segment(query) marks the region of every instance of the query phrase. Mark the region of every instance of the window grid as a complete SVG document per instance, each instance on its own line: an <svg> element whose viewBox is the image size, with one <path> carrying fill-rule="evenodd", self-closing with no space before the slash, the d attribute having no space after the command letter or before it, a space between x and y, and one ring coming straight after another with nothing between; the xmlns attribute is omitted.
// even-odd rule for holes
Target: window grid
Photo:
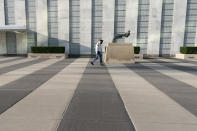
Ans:
<svg viewBox="0 0 197 131"><path fill-rule="evenodd" d="M160 48L160 54L170 54L171 46L171 40L172 32L173 16L174 4L174 0L163 0L162 11L161 29Z"/></svg>
<svg viewBox="0 0 197 131"><path fill-rule="evenodd" d="M126 0L115 0L115 14L114 29L114 36L118 35L116 34L121 34L125 33L125 24L126 8ZM119 39L114 42L124 42L124 39Z"/></svg>
<svg viewBox="0 0 197 131"><path fill-rule="evenodd" d="M184 42L184 46L195 46L196 32L197 16L197 1L195 0L188 0L187 3L187 9L186 20L185 31Z"/></svg>
<svg viewBox="0 0 197 131"><path fill-rule="evenodd" d="M98 40L102 39L102 19L103 13L102 15L103 11L103 0L92 0L92 37L91 42L92 44L91 49L91 53L94 54L95 54L95 44L96 44Z"/></svg>
<svg viewBox="0 0 197 131"><path fill-rule="evenodd" d="M139 0L138 11L138 17L137 32L137 45L141 47L141 53L146 54L147 54L147 50L148 38L148 28L149 18L149 14L150 0Z"/></svg>
<svg viewBox="0 0 197 131"><path fill-rule="evenodd" d="M48 6L48 45L51 46L58 46L58 0L48 0L48 4L47 2Z"/></svg>
<svg viewBox="0 0 197 131"><path fill-rule="evenodd" d="M70 19L69 23L69 27L71 28L69 28L70 32L69 38L70 42L69 46L70 54L75 55L80 54L80 28L79 24L80 26L80 0L70 0L69 2L70 6L69 4L70 9L69 14L70 12L69 21Z"/></svg>
<svg viewBox="0 0 197 131"><path fill-rule="evenodd" d="M27 32L27 41L28 51L29 53L32 46L36 46L37 44L37 40L36 25L36 1L34 0L26 0L26 8L27 26L28 31Z"/></svg>

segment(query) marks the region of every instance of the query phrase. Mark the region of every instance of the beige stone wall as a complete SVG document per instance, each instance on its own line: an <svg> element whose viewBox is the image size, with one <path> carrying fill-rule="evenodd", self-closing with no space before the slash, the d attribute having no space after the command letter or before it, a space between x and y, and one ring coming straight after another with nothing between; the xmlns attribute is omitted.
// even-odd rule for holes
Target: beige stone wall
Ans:
<svg viewBox="0 0 197 131"><path fill-rule="evenodd" d="M106 49L106 52L104 56L104 62L109 64L112 63L134 63L134 49L132 45L133 44L117 43L112 43L108 44L108 45Z"/></svg>

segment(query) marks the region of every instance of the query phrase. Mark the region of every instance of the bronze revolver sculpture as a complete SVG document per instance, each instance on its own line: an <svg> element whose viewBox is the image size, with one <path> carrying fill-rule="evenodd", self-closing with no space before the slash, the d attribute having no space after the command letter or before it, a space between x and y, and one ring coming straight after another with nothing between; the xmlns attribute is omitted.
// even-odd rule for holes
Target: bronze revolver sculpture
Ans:
<svg viewBox="0 0 197 131"><path fill-rule="evenodd" d="M129 31L123 34L119 34L115 35L113 39L113 43L118 39L122 39L123 37L126 38L130 36L130 29Z"/></svg>

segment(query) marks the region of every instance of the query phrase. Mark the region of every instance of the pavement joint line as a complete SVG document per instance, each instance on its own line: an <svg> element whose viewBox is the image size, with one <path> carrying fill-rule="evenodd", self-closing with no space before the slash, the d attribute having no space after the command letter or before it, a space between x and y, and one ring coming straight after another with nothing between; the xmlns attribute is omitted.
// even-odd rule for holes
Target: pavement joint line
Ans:
<svg viewBox="0 0 197 131"><path fill-rule="evenodd" d="M81 67L80 68L73 70L74 72L76 71L80 73L77 77L81 77L82 73L85 68L88 62L84 62L83 65L75 65L71 63L67 66L65 67L59 72L43 84L42 85L27 96L5 112L1 115L0 116L0 122L5 120L6 118L8 124L0 126L0 130L7 129L9 128L7 127L13 122L11 121L16 121L20 123L25 123L23 122L31 123L35 120L39 118L39 120L46 120L36 125L40 127L44 126L43 127L42 130L47 131L48 127L45 129L44 125L46 125L48 120L53 120L51 121L50 122L50 127L54 129L57 128L57 125L62 118L62 112L67 108L65 107L69 104L69 100L70 100L75 89L74 85L75 86L77 86L77 83L73 84L72 87L66 87L64 83L64 85L55 85L58 87L64 87L62 88L56 88L53 92L53 90L49 91L52 87L53 89L55 88L50 85L52 84L59 78L61 78L66 84L68 80L69 82L70 75L66 74L67 71L68 72L72 72L72 71L68 69L73 66L77 67ZM51 103L51 102L56 105L60 105L54 108L56 111L50 113L50 111L46 110L47 114L52 117L42 117L46 115L40 114L39 116L39 112L34 112L37 110L30 108L24 105L32 103L35 109L36 108L41 108L37 111L42 111L40 104L43 105L41 104ZM35 128L27 124L22 127L18 126L20 125L15 125L11 128L21 130L19 129L25 128L26 130ZM46 97L41 97L43 94L43 90L47 98L47 94L49 95L52 93L58 92L61 94L57 94L52 97L52 96L47 99L44 98ZM64 72L65 73L64 78L66 79L62 79L62 72ZM76 59L73 63L74 63L81 60L80 59ZM57 115L57 117L53 117L54 113ZM40 102L36 102L40 99L41 100ZM7 131L12 131L9 127L10 130ZM84 65L84 69L82 68ZM70 92L70 88L72 89ZM69 88L69 92L67 91ZM46 104L46 108L48 107ZM31 112L30 114L27 112ZM23 114L22 116L19 114ZM58 113L57 111L56 108L57 110L58 108ZM52 129L48 130L51 131ZM14 117L13 115L14 112Z"/></svg>

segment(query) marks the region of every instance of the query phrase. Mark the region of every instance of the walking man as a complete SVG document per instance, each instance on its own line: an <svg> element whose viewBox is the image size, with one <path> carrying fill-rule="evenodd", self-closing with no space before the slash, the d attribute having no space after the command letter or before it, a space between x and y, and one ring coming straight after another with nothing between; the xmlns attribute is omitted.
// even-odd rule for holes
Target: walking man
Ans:
<svg viewBox="0 0 197 131"><path fill-rule="evenodd" d="M103 64L102 57L102 46L103 40L99 40L96 45L95 48L96 56L91 62L92 65L94 65L94 63L98 58L100 61L101 66Z"/></svg>

